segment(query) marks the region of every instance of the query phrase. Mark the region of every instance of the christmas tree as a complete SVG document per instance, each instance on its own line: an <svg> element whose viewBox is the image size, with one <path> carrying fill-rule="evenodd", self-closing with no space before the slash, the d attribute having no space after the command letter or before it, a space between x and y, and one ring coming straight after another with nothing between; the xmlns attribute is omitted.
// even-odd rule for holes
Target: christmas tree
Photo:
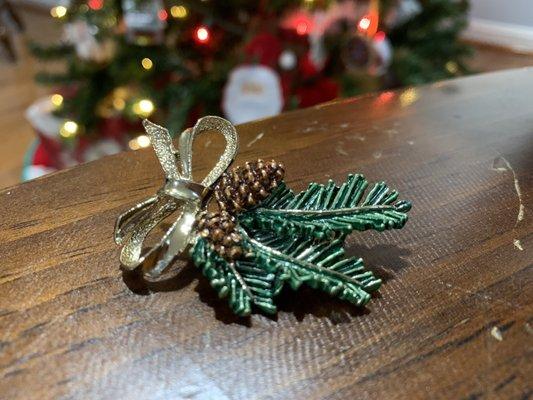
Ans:
<svg viewBox="0 0 533 400"><path fill-rule="evenodd" d="M149 145L148 138L142 134L141 119L148 117L176 133L202 115L213 114L224 115L235 123L278 113L283 110L309 106L343 96L351 96L362 92L427 82L450 77L466 72L464 60L470 49L458 40L459 33L465 27L468 4L466 0L277 0L273 1L155 0L88 0L52 7L51 15L64 25L64 37L60 43L50 46L32 44L33 53L41 60L64 60L64 69L59 72L40 72L36 78L39 83L51 85L54 91L51 97L34 106L28 113L45 145L39 155L54 168L92 159L129 147L133 149ZM51 115L53 123L42 122Z"/></svg>

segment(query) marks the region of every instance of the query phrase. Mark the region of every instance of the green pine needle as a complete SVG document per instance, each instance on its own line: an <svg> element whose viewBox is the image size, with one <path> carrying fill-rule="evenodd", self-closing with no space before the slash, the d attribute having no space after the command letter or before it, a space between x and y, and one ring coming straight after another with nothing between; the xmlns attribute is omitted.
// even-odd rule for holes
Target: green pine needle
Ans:
<svg viewBox="0 0 533 400"><path fill-rule="evenodd" d="M231 263L219 256L205 239L199 238L191 252L194 263L201 268L203 274L208 278L211 285L218 293L220 298L228 298L229 305L238 316L245 316L250 314L252 304L267 313L273 314L277 312L273 298L281 289L279 273L268 265L257 265L251 260L246 259Z"/></svg>
<svg viewBox="0 0 533 400"><path fill-rule="evenodd" d="M307 190L303 191L296 195L283 184L268 198L258 207L245 213L239 217L240 223L249 228L260 228L274 231L280 234L299 235L311 235L317 239L330 238L340 234L347 234L354 230L361 231L371 229L382 231L388 229L401 229L407 221L407 213L411 207L410 203L406 201L396 201L399 193L390 190L384 182L377 182L364 198L368 183L362 175L349 175L347 181L339 187L330 180L326 185L311 183Z"/></svg>
<svg viewBox="0 0 533 400"><path fill-rule="evenodd" d="M287 280L293 290L297 289L303 284L326 292L360 306L365 305L370 299L370 292L378 289L382 281L375 278L371 271L366 271L360 258L351 257L345 258L342 246L345 237L338 238L332 241L316 241L299 237L293 238L281 237L277 234L258 231L252 233L256 238L251 237L241 228L241 233L249 244L249 248L256 256L257 265L266 264L283 271L282 278Z"/></svg>

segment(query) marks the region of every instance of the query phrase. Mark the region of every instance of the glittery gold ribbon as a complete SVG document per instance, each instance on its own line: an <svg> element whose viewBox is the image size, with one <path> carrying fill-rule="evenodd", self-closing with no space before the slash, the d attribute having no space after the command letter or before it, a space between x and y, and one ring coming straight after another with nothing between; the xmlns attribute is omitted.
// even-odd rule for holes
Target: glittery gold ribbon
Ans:
<svg viewBox="0 0 533 400"><path fill-rule="evenodd" d="M167 129L145 120L143 124L165 175L166 181L157 194L141 202L119 216L116 221L114 237L116 243L123 246L121 251L120 260L123 266L131 271L153 255L157 257L157 261L145 269L145 273L152 277L157 277L165 270L175 257L182 253L193 239L192 228L196 215L202 207L204 201L210 194L211 187L231 164L238 150L238 137L234 126L227 120L214 116L208 116L198 120L195 126L186 130L180 135L178 151L174 149L171 137ZM196 136L207 131L217 131L225 137L226 147L215 166L199 184L192 180L192 145ZM155 246L143 253L143 244L149 233L162 221L174 212L178 212L178 217Z"/></svg>

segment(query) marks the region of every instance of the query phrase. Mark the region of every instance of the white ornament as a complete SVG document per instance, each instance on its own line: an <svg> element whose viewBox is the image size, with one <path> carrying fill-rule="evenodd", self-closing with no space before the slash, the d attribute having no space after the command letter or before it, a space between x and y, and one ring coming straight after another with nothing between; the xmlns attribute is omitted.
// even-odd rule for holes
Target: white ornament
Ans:
<svg viewBox="0 0 533 400"><path fill-rule="evenodd" d="M393 28L403 24L407 22L413 18L417 15L422 11L422 7L418 0L398 0L398 4L393 10L386 18L386 23L389 27Z"/></svg>
<svg viewBox="0 0 533 400"><path fill-rule="evenodd" d="M284 50L279 57L279 58L278 62L281 68L285 70L291 70L295 68L297 63L297 58L295 54L292 50Z"/></svg>
<svg viewBox="0 0 533 400"><path fill-rule="evenodd" d="M86 21L80 20L76 20L75 22L69 23L64 26L64 37L65 41L74 45L78 57L83 60L101 63L105 62L112 58L114 51L114 43L109 39L101 42L96 39L97 27L89 25Z"/></svg>
<svg viewBox="0 0 533 400"><path fill-rule="evenodd" d="M64 122L64 119L58 117L53 114L55 107L51 101L50 96L46 96L39 99L31 105L26 111L25 116L35 130L39 132L47 138L60 142L59 130Z"/></svg>
<svg viewBox="0 0 533 400"><path fill-rule="evenodd" d="M140 34L143 35L148 35L152 38L152 42L158 44L162 43L164 39L164 30L166 26L166 21L160 18L160 12L166 8L162 0L150 0L146 1L128 0L122 0L122 6L124 18L124 24L126 28L126 37L129 42L136 42L136 36Z"/></svg>
<svg viewBox="0 0 533 400"><path fill-rule="evenodd" d="M317 70L322 70L326 62L327 58L327 54L326 49L324 43L324 37L321 35L315 35L313 34L309 36L310 48L310 59Z"/></svg>
<svg viewBox="0 0 533 400"><path fill-rule="evenodd" d="M282 110L283 104L283 99L281 86L279 78L275 71L268 67L259 65L247 66L239 66L233 70L225 87L222 104L223 111L229 120L234 124L238 124L278 114Z"/></svg>

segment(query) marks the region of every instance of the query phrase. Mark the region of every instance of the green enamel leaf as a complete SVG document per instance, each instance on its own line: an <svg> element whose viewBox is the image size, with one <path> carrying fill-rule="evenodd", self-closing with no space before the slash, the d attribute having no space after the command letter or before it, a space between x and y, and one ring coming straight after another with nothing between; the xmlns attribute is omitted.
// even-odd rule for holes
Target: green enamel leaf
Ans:
<svg viewBox="0 0 533 400"><path fill-rule="evenodd" d="M280 275L283 281L288 281L292 289L296 290L303 284L322 290L332 295L348 301L357 305L365 305L370 299L370 292L378 289L381 284L381 280L376 278L371 271L365 270L362 259L354 257L345 257L345 253L343 248L344 236L328 241L320 241L310 238L295 237L291 238L270 232L260 231L247 232L241 228L241 233L246 239L247 249L255 254L257 265L268 265L279 271L283 271Z"/></svg>
<svg viewBox="0 0 533 400"><path fill-rule="evenodd" d="M203 274L209 281L211 285L218 293L221 298L227 297L230 306L237 315L244 316L250 314L252 304L267 313L275 314L277 310L273 298L282 287L282 281L279 272L268 265L257 264L252 260L245 258L234 263L229 263L215 252L205 239L199 238L191 251L193 261L201 270Z"/></svg>
<svg viewBox="0 0 533 400"><path fill-rule="evenodd" d="M355 230L361 231L371 229L382 231L388 229L398 229L404 226L407 220L407 213L411 207L410 203L406 201L396 201L399 193L390 190L384 182L378 182L365 194L369 182L361 175L349 175L347 181L338 187L331 179L326 185L311 183L307 190L303 191L296 195L282 183L277 190L257 207L239 216L239 222L248 228L257 229L271 230L279 234L312 236L318 239L331 238L339 234L347 234Z"/></svg>
<svg viewBox="0 0 533 400"><path fill-rule="evenodd" d="M360 306L365 305L370 299L369 293L379 288L381 280L376 278L371 271L365 270L362 259L353 257L346 258L342 247L344 236L328 242L301 238L289 238L266 232L259 231L247 232L241 228L241 233L244 239L242 244L249 256L230 264L214 251L205 239L199 238L192 250L192 259L209 281L221 298L227 297L230 306L237 315L244 316L250 314L252 305L267 313L275 314L277 310L274 299L287 282L294 291L304 284Z"/></svg>

